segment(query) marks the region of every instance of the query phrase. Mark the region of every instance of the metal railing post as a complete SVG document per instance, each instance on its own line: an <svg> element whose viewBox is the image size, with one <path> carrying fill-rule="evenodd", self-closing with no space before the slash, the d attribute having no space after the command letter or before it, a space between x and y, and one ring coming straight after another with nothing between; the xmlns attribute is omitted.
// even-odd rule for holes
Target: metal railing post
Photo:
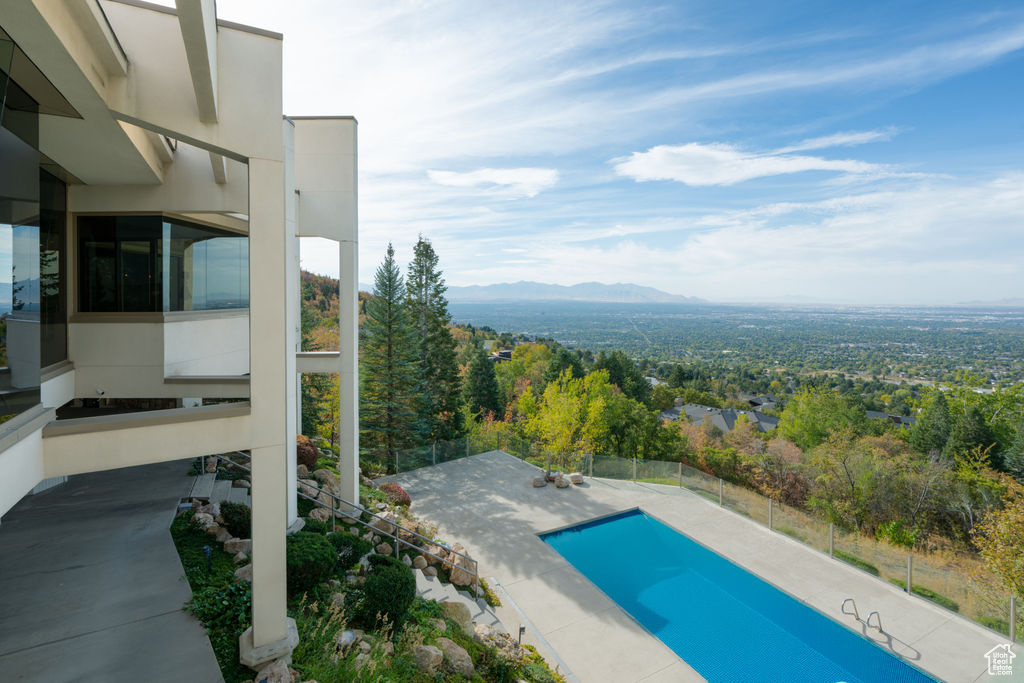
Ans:
<svg viewBox="0 0 1024 683"><path fill-rule="evenodd" d="M1017 635L1016 631L1017 629L1017 600L1016 596L1010 596L1009 617L1009 636L1011 643L1015 643Z"/></svg>
<svg viewBox="0 0 1024 683"><path fill-rule="evenodd" d="M683 479L682 460L681 462L680 460L678 469L679 475L678 473L679 483L679 488L683 488Z"/></svg>
<svg viewBox="0 0 1024 683"><path fill-rule="evenodd" d="M768 503L769 501L768 512L768 528L770 531L773 530L773 499L769 497Z"/></svg>
<svg viewBox="0 0 1024 683"><path fill-rule="evenodd" d="M550 450L546 455L546 470L547 472L551 472L551 455Z"/></svg>
<svg viewBox="0 0 1024 683"><path fill-rule="evenodd" d="M908 553L907 555L906 578L906 591L909 595L913 593L913 556Z"/></svg>
<svg viewBox="0 0 1024 683"><path fill-rule="evenodd" d="M395 474L399 474L399 452L396 450L394 454L395 462Z"/></svg>
<svg viewBox="0 0 1024 683"><path fill-rule="evenodd" d="M722 506L724 502L724 484L723 480L719 477L719 505Z"/></svg>
<svg viewBox="0 0 1024 683"><path fill-rule="evenodd" d="M637 476L637 459L635 455L633 458L633 469L632 478L633 482L636 482Z"/></svg>
<svg viewBox="0 0 1024 683"><path fill-rule="evenodd" d="M466 442L465 455L468 457L470 454L470 444L471 438L468 434L466 438Z"/></svg>
<svg viewBox="0 0 1024 683"><path fill-rule="evenodd" d="M834 557L834 523L829 522L829 554L830 558Z"/></svg>
<svg viewBox="0 0 1024 683"><path fill-rule="evenodd" d="M587 453L588 463L588 474L591 479L593 476L593 453Z"/></svg>
<svg viewBox="0 0 1024 683"><path fill-rule="evenodd" d="M437 464L436 457L437 444L435 441L432 445L432 465L436 465Z"/></svg>

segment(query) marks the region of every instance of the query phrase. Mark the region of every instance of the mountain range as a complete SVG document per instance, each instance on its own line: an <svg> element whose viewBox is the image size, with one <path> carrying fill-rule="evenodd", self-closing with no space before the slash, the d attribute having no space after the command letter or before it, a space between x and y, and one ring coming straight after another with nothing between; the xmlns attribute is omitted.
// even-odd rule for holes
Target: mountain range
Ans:
<svg viewBox="0 0 1024 683"><path fill-rule="evenodd" d="M605 284L596 282L582 283L568 286L527 281L471 286L449 286L447 292L449 300L455 302L541 301L579 301L625 303L705 303L702 299L671 294L654 288L628 283Z"/></svg>

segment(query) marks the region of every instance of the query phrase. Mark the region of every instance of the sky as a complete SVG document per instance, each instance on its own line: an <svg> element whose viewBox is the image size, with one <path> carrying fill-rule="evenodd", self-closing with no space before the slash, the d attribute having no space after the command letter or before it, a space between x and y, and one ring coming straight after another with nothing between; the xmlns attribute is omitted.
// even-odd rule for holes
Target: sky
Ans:
<svg viewBox="0 0 1024 683"><path fill-rule="evenodd" d="M878 304L936 304L1024 297L1024 4L1018 1L822 2L808 1L548 2L217 0L221 18L284 32L284 106L288 115L355 115L359 122L360 282L371 282L389 241L404 264L420 234L433 242L449 285L463 285L530 280L562 284L630 282L715 301L824 301ZM306 240L301 251L304 268L336 276L336 252Z"/></svg>

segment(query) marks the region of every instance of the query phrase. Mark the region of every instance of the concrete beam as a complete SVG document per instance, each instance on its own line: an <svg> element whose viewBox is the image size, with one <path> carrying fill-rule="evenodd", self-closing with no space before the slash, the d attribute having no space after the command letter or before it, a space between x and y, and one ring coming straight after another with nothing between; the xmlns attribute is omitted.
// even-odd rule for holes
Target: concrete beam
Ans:
<svg viewBox="0 0 1024 683"><path fill-rule="evenodd" d="M201 122L215 124L218 120L218 92L217 29L215 0L176 0L179 22Z"/></svg>
<svg viewBox="0 0 1024 683"><path fill-rule="evenodd" d="M227 183L227 159L220 155L210 152L209 151L209 156L212 167L215 182L219 185L223 185Z"/></svg>

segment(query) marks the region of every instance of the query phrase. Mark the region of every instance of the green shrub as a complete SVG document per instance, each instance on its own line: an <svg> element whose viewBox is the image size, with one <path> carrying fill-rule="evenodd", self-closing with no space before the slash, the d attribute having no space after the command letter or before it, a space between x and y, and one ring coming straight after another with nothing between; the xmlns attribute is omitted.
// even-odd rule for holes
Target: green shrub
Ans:
<svg viewBox="0 0 1024 683"><path fill-rule="evenodd" d="M300 532L287 537L287 582L289 590L296 593L307 591L331 577L337 562L337 553L324 536L314 533Z"/></svg>
<svg viewBox="0 0 1024 683"><path fill-rule="evenodd" d="M321 456L316 462L315 467L316 470L322 469L326 469L338 475L338 461L336 457Z"/></svg>
<svg viewBox="0 0 1024 683"><path fill-rule="evenodd" d="M362 485L360 485L360 504L366 508L374 508L375 504L388 502L388 497L383 491Z"/></svg>
<svg viewBox="0 0 1024 683"><path fill-rule="evenodd" d="M907 526L901 518L880 524L877 528L875 534L878 540L886 541L894 545L902 547L910 548L914 546L918 543L921 532L920 528L915 526Z"/></svg>
<svg viewBox="0 0 1024 683"><path fill-rule="evenodd" d="M251 538L251 511L249 507L240 503L225 501L220 504L220 513L224 521L224 525L231 534L236 537L246 539Z"/></svg>
<svg viewBox="0 0 1024 683"><path fill-rule="evenodd" d="M880 570L874 565L851 554L838 550L834 550L834 557L854 566L875 576L880 576Z"/></svg>
<svg viewBox="0 0 1024 683"><path fill-rule="evenodd" d="M297 496L297 506L298 516L303 517L308 517L309 514L316 506L314 502L300 496Z"/></svg>
<svg viewBox="0 0 1024 683"><path fill-rule="evenodd" d="M373 549L373 544L369 541L363 539L356 535L346 531L337 531L326 535L327 540L332 544L339 555L339 569L346 570L356 565L361 558Z"/></svg>
<svg viewBox="0 0 1024 683"><path fill-rule="evenodd" d="M367 575L362 588L363 598L358 609L359 620L370 627L381 621L385 621L397 629L404 622L409 609L416 596L416 584L413 570L399 561L388 562L393 559L386 556L371 556L372 571Z"/></svg>
<svg viewBox="0 0 1024 683"><path fill-rule="evenodd" d="M405 568L406 566L402 561L397 558L390 555L384 555L376 553L369 556L368 561L372 569L373 568L391 566L397 566Z"/></svg>
<svg viewBox="0 0 1024 683"><path fill-rule="evenodd" d="M959 607L958 603L951 599L921 586L914 585L912 589L913 593L921 597L931 601L945 608L955 612L959 612ZM906 582L899 579L890 579L890 583L894 584L904 590L906 589Z"/></svg>
<svg viewBox="0 0 1024 683"><path fill-rule="evenodd" d="M304 520L303 532L323 535L327 533L331 530L330 523L307 517Z"/></svg>
<svg viewBox="0 0 1024 683"><path fill-rule="evenodd" d="M408 493L398 484L391 482L384 482L379 485L379 490L385 494L389 502L394 505L408 506L412 503Z"/></svg>

